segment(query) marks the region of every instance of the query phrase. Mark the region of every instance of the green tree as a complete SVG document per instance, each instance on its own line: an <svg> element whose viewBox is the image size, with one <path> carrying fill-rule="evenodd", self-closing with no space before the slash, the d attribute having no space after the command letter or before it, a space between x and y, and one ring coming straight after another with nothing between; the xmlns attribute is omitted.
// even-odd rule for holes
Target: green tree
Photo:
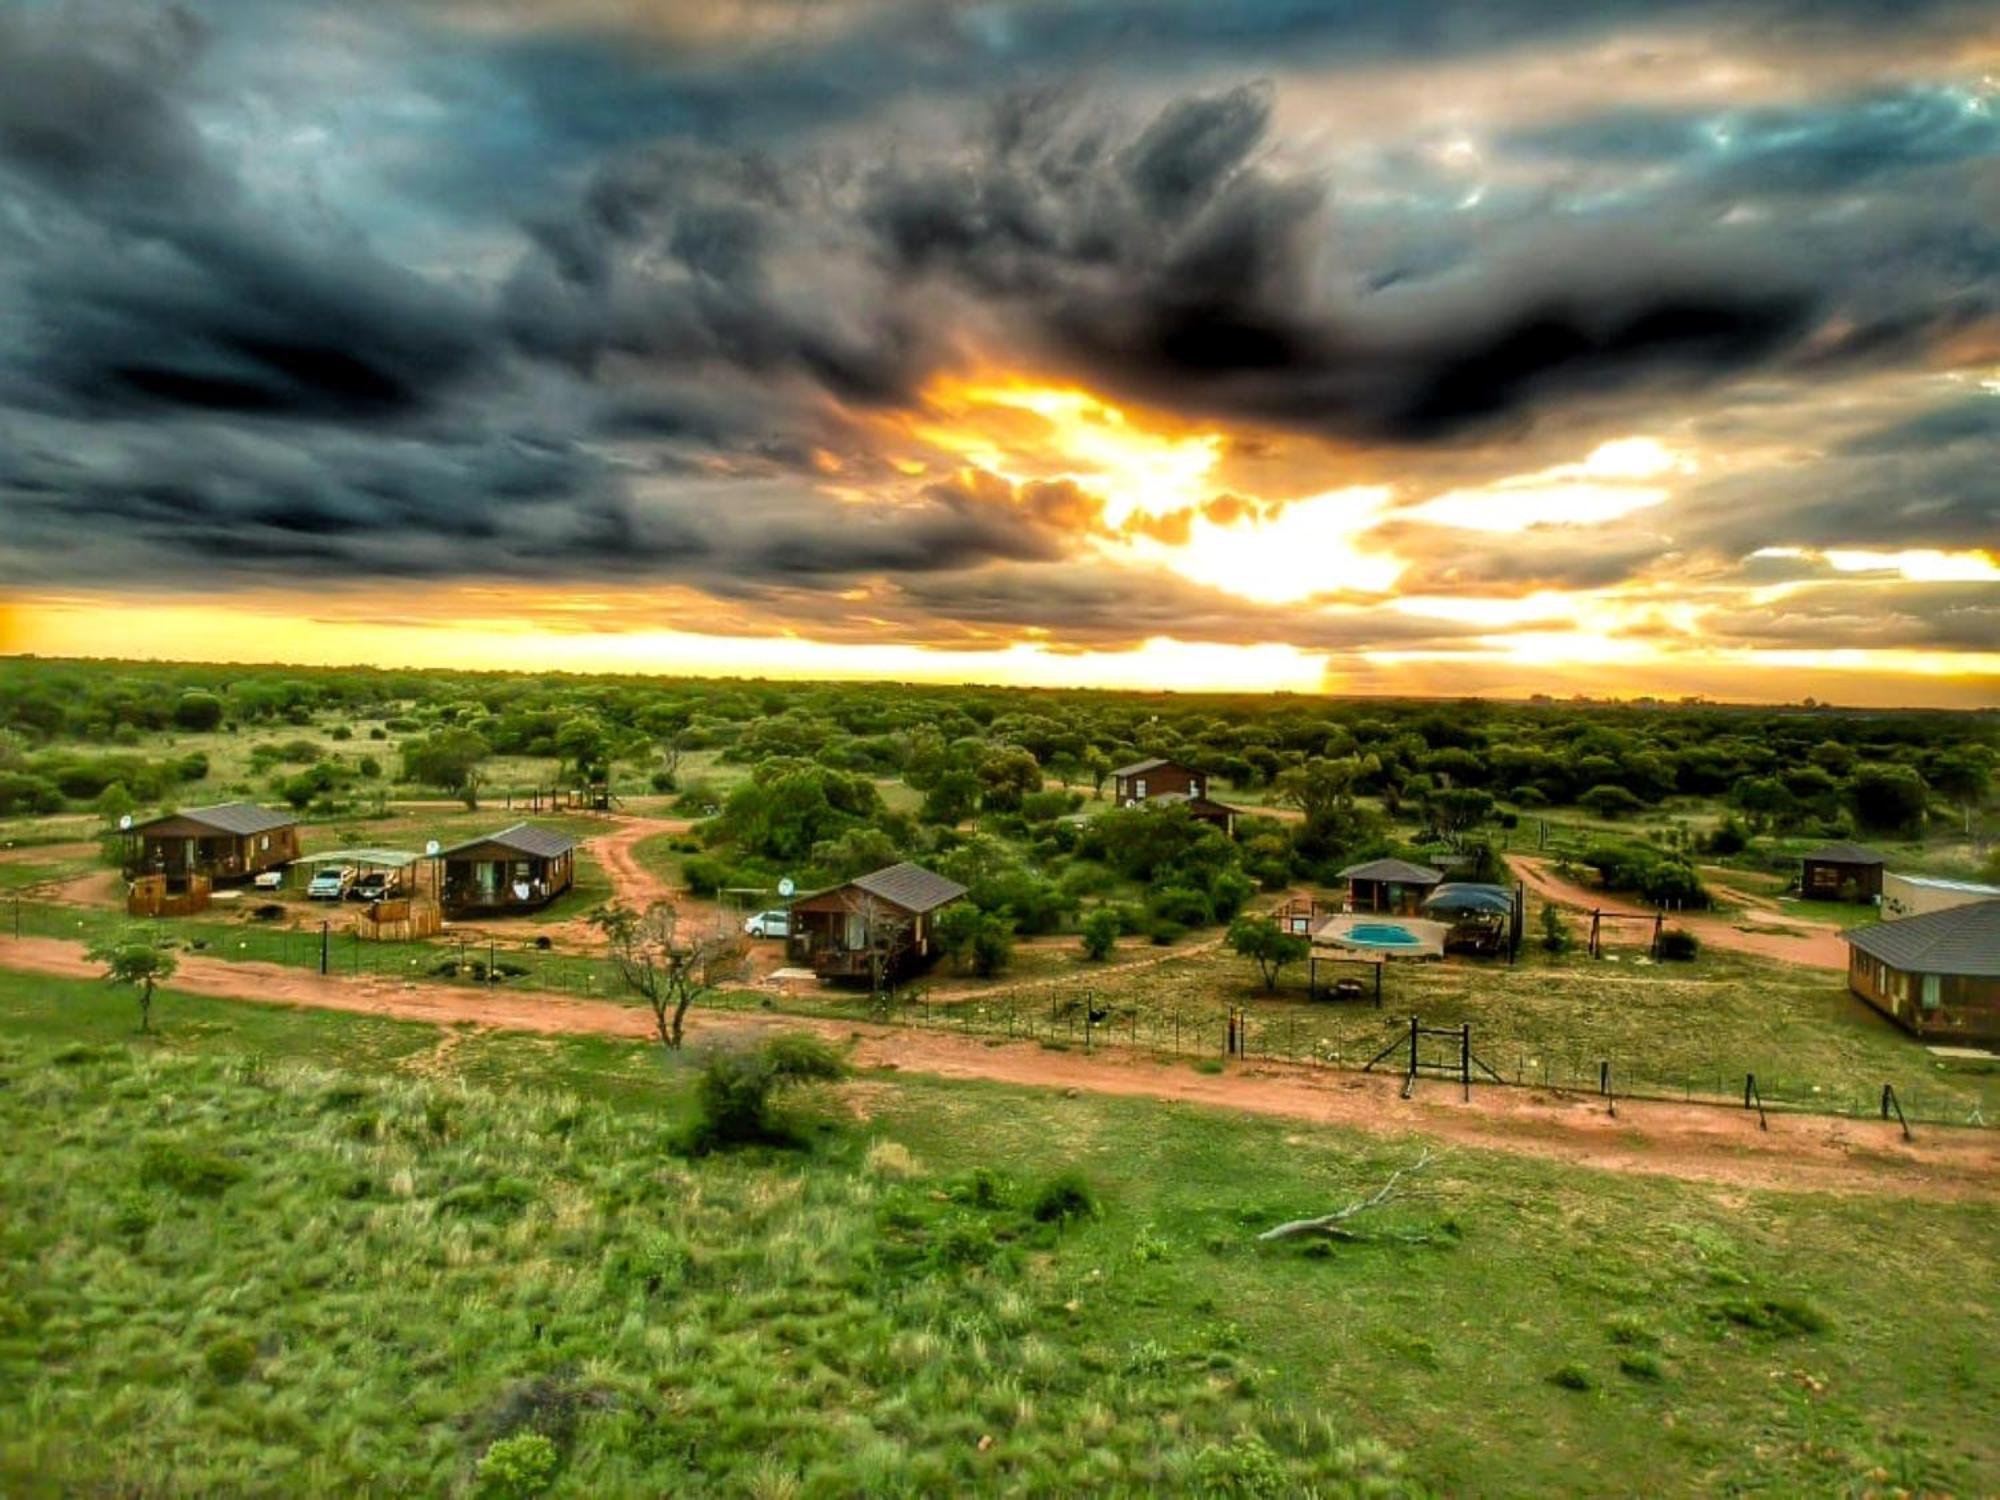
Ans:
<svg viewBox="0 0 2000 1500"><path fill-rule="evenodd" d="M554 748L564 764L572 766L580 780L587 781L599 779L607 772L610 749L609 737L600 721L586 716L576 716L562 723L555 733Z"/></svg>
<svg viewBox="0 0 2000 1500"><path fill-rule="evenodd" d="M175 706L173 715L174 723L180 728L195 732L213 731L223 722L225 707L221 699L210 693L198 690L189 690L182 694Z"/></svg>
<svg viewBox="0 0 2000 1500"><path fill-rule="evenodd" d="M1100 961L1108 958L1114 949L1122 924L1116 912L1106 907L1097 907L1081 923L1081 944L1086 957Z"/></svg>
<svg viewBox="0 0 2000 1500"><path fill-rule="evenodd" d="M177 959L172 952L159 946L146 933L127 931L92 942L86 956L105 967L107 979L115 983L132 984L138 987L142 1033L150 1030L150 1013L156 985L168 979L177 971Z"/></svg>
<svg viewBox="0 0 2000 1500"><path fill-rule="evenodd" d="M1289 932L1269 917L1245 913L1231 923L1226 936L1227 945L1239 955L1253 960L1259 969L1266 990L1275 992L1282 969L1308 958L1310 947L1307 937Z"/></svg>
<svg viewBox="0 0 2000 1500"><path fill-rule="evenodd" d="M1898 763L1866 765L1858 769L1849 784L1848 795L1857 824L1866 830L1894 833L1913 831L1921 826L1928 799L1928 787L1914 767Z"/></svg>
<svg viewBox="0 0 2000 1500"><path fill-rule="evenodd" d="M1988 795L1993 775L1991 760L1983 749L1969 747L1940 755L1932 764L1928 780L1936 791L1959 805L1963 814L1965 831L1969 837L1973 831L1975 814Z"/></svg>
<svg viewBox="0 0 2000 1500"><path fill-rule="evenodd" d="M423 737L405 741L400 747L403 780L435 787L461 797L468 808L477 809L479 788L484 781L482 765L492 752L490 744L480 734L468 729L454 727L437 730Z"/></svg>

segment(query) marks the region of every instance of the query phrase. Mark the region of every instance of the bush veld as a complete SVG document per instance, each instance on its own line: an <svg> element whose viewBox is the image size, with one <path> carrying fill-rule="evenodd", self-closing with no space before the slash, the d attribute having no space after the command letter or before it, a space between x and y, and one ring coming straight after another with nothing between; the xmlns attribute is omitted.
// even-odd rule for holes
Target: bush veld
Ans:
<svg viewBox="0 0 2000 1500"><path fill-rule="evenodd" d="M1698 958L1702 946L1697 935L1683 928L1668 928L1662 931L1658 945L1660 958L1667 961L1691 961Z"/></svg>
<svg viewBox="0 0 2000 1500"><path fill-rule="evenodd" d="M696 1117L683 1139L686 1148L697 1154L730 1147L757 1144L791 1144L797 1139L793 1126L776 1111L776 1099L783 1090L803 1083L835 1080L845 1075L845 1063L836 1049L809 1033L784 1033L751 1046L718 1046L707 1051L700 1060L696 1090Z"/></svg>

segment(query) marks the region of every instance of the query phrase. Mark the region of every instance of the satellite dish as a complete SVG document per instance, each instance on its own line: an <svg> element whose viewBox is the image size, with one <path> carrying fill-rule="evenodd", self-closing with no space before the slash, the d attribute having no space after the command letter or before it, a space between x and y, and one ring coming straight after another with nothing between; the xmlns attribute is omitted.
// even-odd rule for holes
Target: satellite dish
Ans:
<svg viewBox="0 0 2000 1500"><path fill-rule="evenodd" d="M425 852L427 856L435 856L440 852L441 848L440 842L435 839L429 839L425 845Z"/></svg>
<svg viewBox="0 0 2000 1500"><path fill-rule="evenodd" d="M133 818L131 814L127 813L120 816L118 821L118 825L121 830L129 830L133 825Z"/></svg>
<svg viewBox="0 0 2000 1500"><path fill-rule="evenodd" d="M777 890L780 896L788 898L794 894L796 886L792 878L785 877L780 880Z"/></svg>

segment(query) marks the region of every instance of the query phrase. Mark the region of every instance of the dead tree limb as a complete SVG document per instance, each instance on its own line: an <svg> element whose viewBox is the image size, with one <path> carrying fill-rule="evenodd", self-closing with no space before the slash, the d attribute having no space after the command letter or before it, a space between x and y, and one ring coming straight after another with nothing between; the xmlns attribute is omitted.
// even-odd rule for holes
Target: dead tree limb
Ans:
<svg viewBox="0 0 2000 1500"><path fill-rule="evenodd" d="M1395 1198L1400 1183L1406 1178L1421 1172L1437 1159L1437 1153L1427 1148L1413 1164L1395 1170L1383 1185L1372 1194L1326 1215L1282 1223L1260 1234L1258 1241L1277 1241L1312 1234L1336 1235L1347 1220L1379 1207Z"/></svg>

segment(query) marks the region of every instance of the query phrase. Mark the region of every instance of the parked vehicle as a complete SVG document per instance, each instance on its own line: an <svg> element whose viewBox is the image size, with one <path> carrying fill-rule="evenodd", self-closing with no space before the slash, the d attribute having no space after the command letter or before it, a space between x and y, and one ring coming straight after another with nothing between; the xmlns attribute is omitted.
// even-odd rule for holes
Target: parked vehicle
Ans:
<svg viewBox="0 0 2000 1500"><path fill-rule="evenodd" d="M388 899L398 894L399 886L396 876L389 872L374 871L362 874L347 891L347 898L356 901L370 902Z"/></svg>
<svg viewBox="0 0 2000 1500"><path fill-rule="evenodd" d="M761 912L746 918L743 931L749 936L767 938L784 938L789 936L789 912L781 909Z"/></svg>
<svg viewBox="0 0 2000 1500"><path fill-rule="evenodd" d="M284 872L281 868L259 872L253 878L253 885L255 889L269 891L281 890L284 883Z"/></svg>
<svg viewBox="0 0 2000 1500"><path fill-rule="evenodd" d="M341 900L355 880L356 873L351 867L333 867L321 870L313 876L306 889L307 898L311 900Z"/></svg>

